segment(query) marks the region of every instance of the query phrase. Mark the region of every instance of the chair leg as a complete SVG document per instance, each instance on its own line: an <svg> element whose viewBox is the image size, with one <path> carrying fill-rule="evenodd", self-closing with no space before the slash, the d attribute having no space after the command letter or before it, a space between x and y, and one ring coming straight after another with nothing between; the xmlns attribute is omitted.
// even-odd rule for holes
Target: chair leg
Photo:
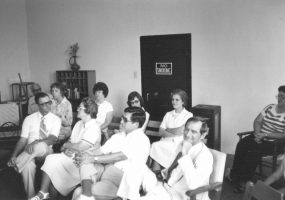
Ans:
<svg viewBox="0 0 285 200"><path fill-rule="evenodd" d="M277 153L278 149L278 145L276 143L274 146L273 156L272 160L273 158L272 162L273 160L272 167L272 172L274 172L276 170L277 166L277 161L278 151Z"/></svg>
<svg viewBox="0 0 285 200"><path fill-rule="evenodd" d="M276 170L277 166L277 155L273 155L273 159L272 168L272 172L274 172Z"/></svg>
<svg viewBox="0 0 285 200"><path fill-rule="evenodd" d="M263 177L263 170L262 157L258 165L259 167L259 172L261 177Z"/></svg>

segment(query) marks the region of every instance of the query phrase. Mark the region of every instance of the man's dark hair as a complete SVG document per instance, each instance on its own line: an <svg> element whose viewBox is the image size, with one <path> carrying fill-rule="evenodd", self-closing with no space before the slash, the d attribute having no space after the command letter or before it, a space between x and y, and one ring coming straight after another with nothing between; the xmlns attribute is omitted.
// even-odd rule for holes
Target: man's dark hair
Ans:
<svg viewBox="0 0 285 200"><path fill-rule="evenodd" d="M49 97L48 94L47 94L43 92L40 92L35 95L35 100L36 104L39 104L39 100L40 98Z"/></svg>
<svg viewBox="0 0 285 200"><path fill-rule="evenodd" d="M96 91L102 91L105 98L107 97L109 91L107 85L103 82L99 82L95 84L93 88L93 93L94 95Z"/></svg>
<svg viewBox="0 0 285 200"><path fill-rule="evenodd" d="M91 118L96 119L98 110L98 107L94 100L90 99L92 98L87 97L83 99L82 98L82 103L85 109L84 112L88 114L90 114Z"/></svg>
<svg viewBox="0 0 285 200"><path fill-rule="evenodd" d="M283 86L279 86L278 91L278 92L282 92L285 93L285 85L281 85Z"/></svg>
<svg viewBox="0 0 285 200"><path fill-rule="evenodd" d="M200 134L202 135L206 133L207 134L208 134L209 128L207 124L207 120L204 118L196 116L190 118L186 121L185 126L189 123L192 122L200 122L198 121L202 122L202 125L200 130Z"/></svg>
<svg viewBox="0 0 285 200"><path fill-rule="evenodd" d="M143 125L145 121L146 117L145 111L141 108L139 107L129 107L125 108L124 112L127 113L131 113L131 118L129 119L133 122L137 122L139 123L139 127L140 129Z"/></svg>

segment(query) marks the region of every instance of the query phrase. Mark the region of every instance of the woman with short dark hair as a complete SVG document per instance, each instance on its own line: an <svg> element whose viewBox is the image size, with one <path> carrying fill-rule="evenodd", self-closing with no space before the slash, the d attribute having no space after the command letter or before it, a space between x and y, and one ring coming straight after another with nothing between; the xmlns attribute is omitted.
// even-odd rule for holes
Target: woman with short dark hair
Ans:
<svg viewBox="0 0 285 200"><path fill-rule="evenodd" d="M112 104L107 101L106 98L109 92L109 90L106 84L102 82L99 82L95 84L93 88L93 93L95 97L95 101L98 106L98 112L96 120L100 126L102 133L102 143L104 143L109 137L108 133L107 132L108 125L111 123L113 116L113 108Z"/></svg>

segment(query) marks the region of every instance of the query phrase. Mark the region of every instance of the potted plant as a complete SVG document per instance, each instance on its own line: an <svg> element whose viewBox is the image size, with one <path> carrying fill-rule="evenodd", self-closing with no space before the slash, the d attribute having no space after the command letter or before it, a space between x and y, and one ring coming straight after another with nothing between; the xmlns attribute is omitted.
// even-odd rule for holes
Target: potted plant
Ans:
<svg viewBox="0 0 285 200"><path fill-rule="evenodd" d="M76 44L71 45L68 50L68 54L70 55L69 63L72 70L77 71L81 68L80 67L77 63L76 57L77 58L78 57L77 54L77 52L79 48L78 43L74 43Z"/></svg>

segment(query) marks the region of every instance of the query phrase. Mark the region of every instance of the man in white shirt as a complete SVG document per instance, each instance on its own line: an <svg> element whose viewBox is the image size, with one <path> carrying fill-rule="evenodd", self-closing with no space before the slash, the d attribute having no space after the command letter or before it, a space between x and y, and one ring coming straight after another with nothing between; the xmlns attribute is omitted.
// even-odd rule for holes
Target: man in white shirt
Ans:
<svg viewBox="0 0 285 200"><path fill-rule="evenodd" d="M23 123L22 128L21 136L7 164L10 167L14 167L22 176L27 197L29 198L35 195L34 182L35 175L36 169L35 159L43 159L48 154L52 152L51 146L55 143L59 134L61 123L60 118L50 112L52 102L49 96L45 93L40 92L35 95L35 101L39 107L39 111L32 114L26 117Z"/></svg>
<svg viewBox="0 0 285 200"><path fill-rule="evenodd" d="M92 194L99 199L112 199L116 197L117 191L122 177L125 170L132 166L141 165L145 164L149 154L150 144L148 137L144 133L141 128L145 120L145 113L141 108L135 107L127 107L124 111L121 121L121 130L124 131L114 135L101 147L99 151L89 152L75 156L75 160L83 169L85 166L85 171L93 175L95 174L93 187L92 188ZM95 198L92 196L80 195L80 191L75 191L73 200L74 199L86 200Z"/></svg>
<svg viewBox="0 0 285 200"><path fill-rule="evenodd" d="M134 167L125 172L118 190L118 196L132 200L159 200L157 199L169 200L173 199L178 200L184 200L188 199L185 192L190 189L195 189L201 186L208 185L211 172L212 172L213 158L211 153L204 143L202 142L208 132L208 126L200 117L191 117L186 121L184 132L184 139L179 147L177 156L172 163L169 168L162 170L158 177L145 165L138 168ZM209 200L208 193L207 192L197 195L197 200ZM140 197L139 192L140 186L142 186L147 195Z"/></svg>

